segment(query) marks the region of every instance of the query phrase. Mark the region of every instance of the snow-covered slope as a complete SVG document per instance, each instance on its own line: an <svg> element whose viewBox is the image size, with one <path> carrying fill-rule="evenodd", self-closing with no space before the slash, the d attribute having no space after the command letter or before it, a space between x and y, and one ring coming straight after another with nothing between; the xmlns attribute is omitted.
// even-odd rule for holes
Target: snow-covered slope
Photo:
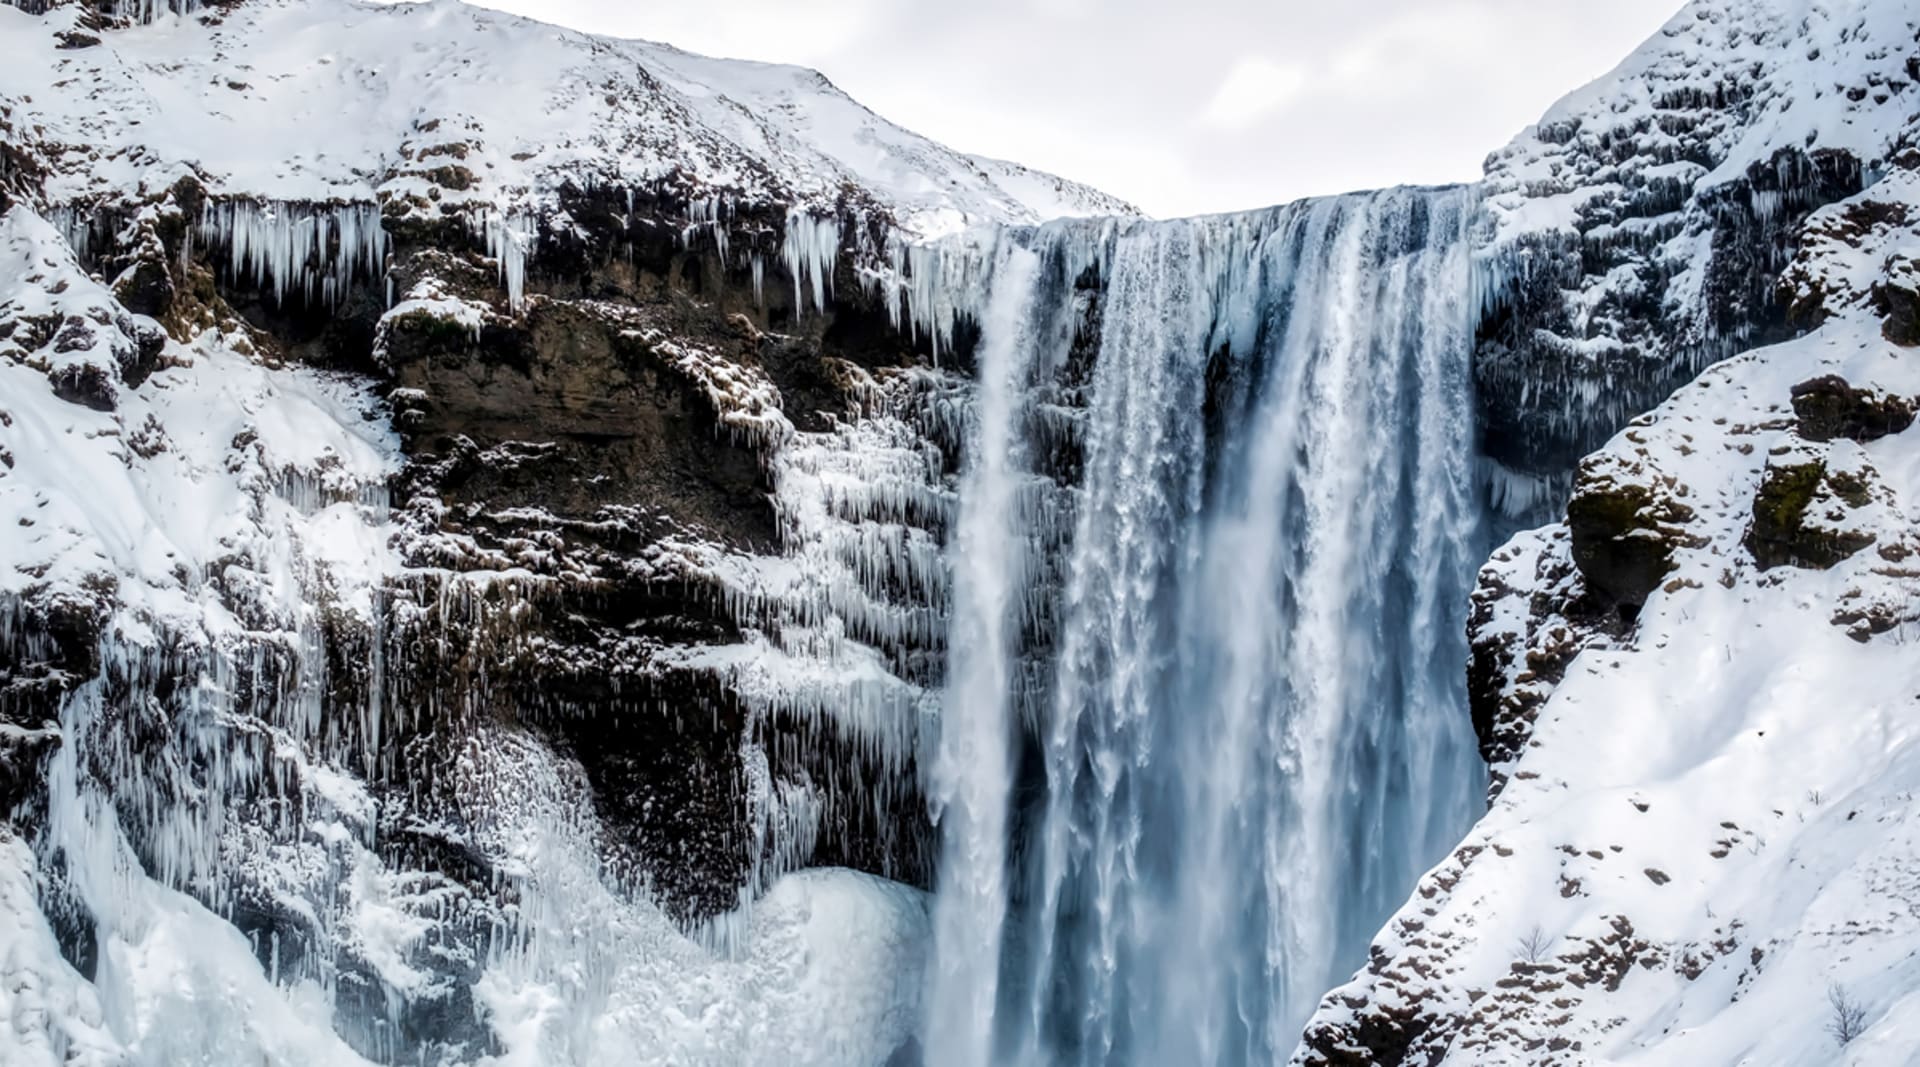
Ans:
<svg viewBox="0 0 1920 1067"><path fill-rule="evenodd" d="M1476 716L1500 789L1491 811L1382 932L1367 968L1324 1002L1298 1059L1310 1064L1389 1061L1458 1064L1912 1064L1920 1054L1920 667L1920 434L1912 425L1920 397L1914 258L1920 254L1920 151L1892 152L1888 174L1861 194L1815 213L1788 276L1793 300L1826 323L1806 337L1721 361L1582 463L1566 522L1515 536L1482 571L1474 612Z"/></svg>
<svg viewBox="0 0 1920 1067"><path fill-rule="evenodd" d="M928 236L983 222L1029 222L1062 214L1128 214L1134 209L1093 189L1004 164L975 160L891 124L850 99L817 72L787 66L706 58L661 45L596 37L448 0L384 5L350 0L248 0L103 34L88 33L79 3L37 17L0 6L0 98L14 103L13 123L42 149L47 204L157 195L191 173L214 197L313 203L373 203L439 213L470 206L509 214L550 207L562 183L782 204L828 214L844 207L883 212L909 235Z"/></svg>

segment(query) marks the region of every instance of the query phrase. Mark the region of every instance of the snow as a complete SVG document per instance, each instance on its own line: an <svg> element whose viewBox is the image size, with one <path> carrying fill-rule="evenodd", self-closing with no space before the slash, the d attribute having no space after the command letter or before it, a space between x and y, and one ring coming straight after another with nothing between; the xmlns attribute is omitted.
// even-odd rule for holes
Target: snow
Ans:
<svg viewBox="0 0 1920 1067"><path fill-rule="evenodd" d="M37 129L51 167L45 190L48 206L153 195L192 173L219 199L359 206L428 197L439 211L472 209L506 268L514 216L548 207L562 182L641 189L678 184L693 198L719 194L833 215L850 183L910 234L926 236L978 222L1030 222L1058 214L1135 213L1128 205L1084 187L1005 164L984 164L894 126L847 97L818 73L794 67L701 57L663 45L590 36L458 3L377 4L343 0L258 0L203 17L168 17L104 36L101 46L60 50L53 35L79 15L72 5L39 17L0 7L0 97L17 103L16 121ZM448 166L464 169L466 189L445 180Z"/></svg>
<svg viewBox="0 0 1920 1067"><path fill-rule="evenodd" d="M1911 5L1891 0L1692 0L1657 34L1612 72L1569 96L1486 161L1476 283L1483 309L1518 314L1511 323L1496 315L1476 373L1484 390L1506 398L1510 411L1490 437L1504 462L1538 475L1567 465L1713 361L1792 336L1773 284L1793 249L1797 219L1881 176L1902 143L1913 143L1920 91L1910 60L1917 23Z"/></svg>
<svg viewBox="0 0 1920 1067"><path fill-rule="evenodd" d="M394 304L381 317L376 328L380 337L376 342L376 351L384 352L387 336L395 324L414 316L423 316L434 321L456 324L471 332L476 342L490 318L490 309L484 304L455 295L442 280L429 276L415 283L400 301Z"/></svg>
<svg viewBox="0 0 1920 1067"><path fill-rule="evenodd" d="M292 554L299 543L322 547L362 582L394 566L383 544L368 540L348 559L336 514L284 515L285 531L259 525L281 505L279 491L306 483L325 498L359 504L362 486L378 485L399 468L398 440L384 422L361 418L375 404L365 385L306 369L267 369L235 351L218 335L205 334L191 348L168 341L160 369L138 389L119 388L117 410L98 412L56 397L38 353L11 352L0 343L0 446L15 462L0 473L0 522L18 532L0 545L0 594L82 588L93 575L117 581L123 609L197 621L210 609L214 598L199 582L182 580L239 551L287 564L270 582L280 602L296 596ZM108 291L79 271L63 238L25 208L15 207L0 220L0 318L59 316L95 323L118 307ZM92 352L54 356L54 370L62 360L100 359Z"/></svg>
<svg viewBox="0 0 1920 1067"><path fill-rule="evenodd" d="M1674 180L1701 192L1744 175L1750 166L1769 162L1779 148L1807 146L1849 151L1865 162L1883 160L1914 111L1914 85L1904 66L1914 27L1912 12L1902 4L1857 0L1819 4L1803 0L1692 0L1650 40L1612 71L1556 103L1542 119L1489 159L1486 177L1499 246L1521 234L1574 230L1577 210L1625 187ZM1630 142L1633 150L1619 159L1604 147L1614 140ZM1661 119L1678 115L1688 122L1668 125ZM1704 169L1696 161L1702 155L1713 162Z"/></svg>

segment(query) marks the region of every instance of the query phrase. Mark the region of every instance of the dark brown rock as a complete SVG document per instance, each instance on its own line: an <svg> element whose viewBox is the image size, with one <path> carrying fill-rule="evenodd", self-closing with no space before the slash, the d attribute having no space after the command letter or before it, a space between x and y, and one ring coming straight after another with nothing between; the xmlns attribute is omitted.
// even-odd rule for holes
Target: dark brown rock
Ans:
<svg viewBox="0 0 1920 1067"><path fill-rule="evenodd" d="M1826 570L1874 543L1873 534L1809 520L1817 501L1838 502L1849 507L1867 503L1866 489L1847 476L1830 477L1825 462L1801 457L1798 461L1769 463L1755 499L1752 520L1744 541L1762 570L1787 565Z"/></svg>
<svg viewBox="0 0 1920 1067"><path fill-rule="evenodd" d="M1838 376L1826 375L1795 384L1791 391L1792 404L1799 422L1798 435L1812 442L1827 442L1838 438L1866 442L1905 431L1914 423L1917 405L1911 399L1866 389L1857 389Z"/></svg>
<svg viewBox="0 0 1920 1067"><path fill-rule="evenodd" d="M1888 279L1874 286L1871 296L1874 307L1884 319L1883 334L1892 343L1907 347L1920 346L1920 267L1909 260L1905 272L1898 272L1890 266Z"/></svg>
<svg viewBox="0 0 1920 1067"><path fill-rule="evenodd" d="M1672 568L1674 551L1690 540L1681 529L1694 513L1652 482L1635 480L1590 458L1581 466L1567 510L1566 522L1571 539L1572 557L1591 591L1625 609L1638 609Z"/></svg>

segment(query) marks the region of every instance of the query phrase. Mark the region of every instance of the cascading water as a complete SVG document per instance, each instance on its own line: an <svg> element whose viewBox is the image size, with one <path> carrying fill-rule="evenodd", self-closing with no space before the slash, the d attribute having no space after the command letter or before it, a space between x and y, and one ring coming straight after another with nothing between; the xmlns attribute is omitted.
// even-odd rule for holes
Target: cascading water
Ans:
<svg viewBox="0 0 1920 1067"><path fill-rule="evenodd" d="M1026 384L1024 370L1035 344L1027 334L1039 265L1033 252L1009 244L1001 254L983 329L971 464L963 482L956 546L954 626L931 802L942 818L949 872L935 910L936 936L947 944L993 944L997 939L1006 908L1006 823L1012 783L1009 701L1015 667L1010 630L1018 591L1024 586L1018 502L1023 450L1014 411ZM929 1046L972 1061L986 1058L997 985L997 963L989 953L955 952L941 958L930 994L947 1008L932 1017Z"/></svg>
<svg viewBox="0 0 1920 1067"><path fill-rule="evenodd" d="M1023 644L1035 670L1006 667L1008 599L998 593L956 602L942 752L933 791L946 802L940 913L971 912L938 924L927 1046L932 1064L1244 1064L1284 1059L1318 996L1360 963L1370 933L1471 821L1481 782L1464 706L1464 605L1480 543L1469 388L1471 191L1398 190L1302 203L1251 215L1124 226L1061 223L1021 236L1063 274L1033 281L1040 293L1065 293L1091 264L1103 280L1093 377L1066 391L1080 399L1077 486L1062 493L1075 516L1046 639ZM985 283L977 453L959 508L984 524L1018 522L1005 500L1022 448L999 440L1016 400L996 392L1020 365L1007 345L1021 335L1012 285L1029 284L1002 259ZM955 546L957 573L1002 583L1042 568L1044 536L984 538L965 525ZM1032 676L1051 679L1029 722L1007 714L1013 688ZM1011 870L979 836L1006 820ZM1025 745L1024 777L1008 783L1005 750Z"/></svg>

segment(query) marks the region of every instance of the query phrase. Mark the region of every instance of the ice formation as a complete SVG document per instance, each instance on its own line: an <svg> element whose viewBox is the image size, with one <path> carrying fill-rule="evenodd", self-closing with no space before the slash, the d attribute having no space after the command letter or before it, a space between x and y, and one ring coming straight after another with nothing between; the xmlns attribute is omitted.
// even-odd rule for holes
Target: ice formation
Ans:
<svg viewBox="0 0 1920 1067"><path fill-rule="evenodd" d="M523 213L502 214L490 211L474 220L474 226L484 237L487 254L496 262L499 279L506 292L510 309L517 312L523 307L525 299L526 262L537 232L533 217Z"/></svg>
<svg viewBox="0 0 1920 1067"><path fill-rule="evenodd" d="M817 218L802 210L791 210L787 217L782 252L783 260L794 285L794 307L803 311L807 305L804 297L811 296L813 308L824 312L831 292L832 276L840 245L840 227L836 216Z"/></svg>
<svg viewBox="0 0 1920 1067"><path fill-rule="evenodd" d="M231 201L206 204L197 228L201 239L224 251L233 277L263 292L271 291L277 303L285 303L290 292L309 303L336 306L355 282L370 282L384 276L388 241L377 206L369 204L326 206Z"/></svg>

